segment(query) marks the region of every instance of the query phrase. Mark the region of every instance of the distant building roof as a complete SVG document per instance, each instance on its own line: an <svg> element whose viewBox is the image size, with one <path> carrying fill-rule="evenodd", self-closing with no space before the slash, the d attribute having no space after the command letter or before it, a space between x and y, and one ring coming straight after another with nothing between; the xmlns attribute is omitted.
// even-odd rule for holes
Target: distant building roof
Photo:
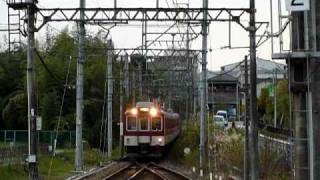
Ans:
<svg viewBox="0 0 320 180"><path fill-rule="evenodd" d="M209 78L208 77L207 81L222 82L237 82L238 80L237 78L229 74L221 72L222 73L216 73Z"/></svg>
<svg viewBox="0 0 320 180"><path fill-rule="evenodd" d="M278 63L273 61L267 60L260 58L257 57L256 61L257 63L257 74L258 78L262 78L263 79L272 77L275 72L276 70L278 74L285 74L286 72L286 65L284 64ZM241 74L241 66L245 65L244 64L244 61L239 61L241 62L238 62L226 65L221 67L221 70L222 72L226 72L231 71L227 74L229 74L235 77L239 77ZM250 64L250 62L248 59L248 64Z"/></svg>

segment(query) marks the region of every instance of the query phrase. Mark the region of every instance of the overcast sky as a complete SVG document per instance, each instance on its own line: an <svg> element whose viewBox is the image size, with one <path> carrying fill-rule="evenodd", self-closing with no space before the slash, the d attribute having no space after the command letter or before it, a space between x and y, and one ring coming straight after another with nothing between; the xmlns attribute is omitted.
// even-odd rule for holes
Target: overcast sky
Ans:
<svg viewBox="0 0 320 180"><path fill-rule="evenodd" d="M236 62L243 59L244 55L248 54L248 49L237 49L233 50L225 49L221 50L221 47L228 46L228 23L215 22L210 24L210 29L208 41L208 48L213 50L208 53L208 70L216 70L220 68L220 66ZM141 45L141 26L122 26L116 27L111 30L111 36L117 48L123 48L136 47ZM239 25L233 23L231 27L231 43L233 47L242 46L248 46L249 44L248 32L244 31ZM219 8L223 7L230 8L245 8L249 7L249 0L209 0L209 8ZM42 8L54 8L79 7L79 0L39 0L38 6ZM264 0L256 0L256 6L257 12L256 21L270 21L270 1ZM120 7L155 7L156 0L118 0L117 5ZM271 59L271 55L270 40L258 48L257 55L258 57L266 59ZM86 5L88 7L113 7L113 0L87 0ZM3 0L0 3L0 25L1 29L6 28L7 18L7 7L5 1ZM53 34L56 34L69 24L69 30L75 25L71 23L50 23L49 28ZM278 32L278 5L278 0L272 0L274 13L274 32ZM173 2L185 3L189 0L159 0L161 7L174 7ZM193 41L191 45L192 49L201 49L201 35L197 40ZM190 0L190 7L202 7L202 1L200 0ZM36 35L37 40L44 38L46 28L42 28ZM161 32L161 27L148 27L148 32ZM95 26L85 26L89 32L96 32L100 29ZM279 52L278 39L275 39L275 50ZM285 10L285 4L283 0L282 5L283 14L288 14ZM288 45L287 36L285 36L285 49L288 49ZM258 34L262 34L265 29L264 25L258 32ZM3 36L7 33L1 33L1 40L3 40ZM167 36L162 38L167 39L172 38ZM199 33L201 28L196 28ZM270 31L270 27L266 30ZM151 23L154 24L161 24L159 23ZM151 39L155 36L149 37ZM243 23L248 23L244 21Z"/></svg>

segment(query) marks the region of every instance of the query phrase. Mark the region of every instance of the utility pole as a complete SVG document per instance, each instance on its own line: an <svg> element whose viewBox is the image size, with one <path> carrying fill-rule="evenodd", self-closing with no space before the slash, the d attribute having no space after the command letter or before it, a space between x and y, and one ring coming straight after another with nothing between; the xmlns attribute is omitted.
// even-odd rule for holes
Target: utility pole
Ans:
<svg viewBox="0 0 320 180"><path fill-rule="evenodd" d="M113 85L112 66L113 55L112 48L113 50L113 45L111 40L108 40L107 43L107 75L108 85L107 90L108 88L107 101L107 113L108 129L108 157L111 157L112 153L112 107Z"/></svg>
<svg viewBox="0 0 320 180"><path fill-rule="evenodd" d="M203 11L202 32L202 63L201 61L202 66L201 81L200 83L201 99L200 122L200 176L203 176L203 171L205 163L206 157L206 145L207 139L206 134L207 136L206 130L207 130L206 126L207 122L207 87L206 89L207 84L206 80L207 70L206 68L207 64L207 37L208 33L207 16L208 0L203 0Z"/></svg>
<svg viewBox="0 0 320 180"><path fill-rule="evenodd" d="M132 78L132 85L131 83L132 87L132 106L135 107L136 103L136 71L135 67L132 62L132 58L131 61L132 66L131 64Z"/></svg>
<svg viewBox="0 0 320 180"><path fill-rule="evenodd" d="M249 160L250 156L249 145L249 113L250 109L249 104L249 93L248 74L248 58L246 55L244 60L245 66L245 75L244 73L245 79L244 87L245 91L245 120L244 118L245 124L245 133L244 158L244 180L248 180L249 178Z"/></svg>
<svg viewBox="0 0 320 180"><path fill-rule="evenodd" d="M128 55L126 52L124 62L124 82L125 96L128 97L129 97L130 93L129 88L129 66Z"/></svg>
<svg viewBox="0 0 320 180"><path fill-rule="evenodd" d="M123 156L123 145L122 147L123 143L123 99L124 101L123 96L123 68L124 70L123 65L123 61L124 63L123 59L127 58L125 56L121 56L121 67L119 76L120 82L120 88L119 86L120 92L120 114L119 125L120 129L119 144L121 155L122 158Z"/></svg>
<svg viewBox="0 0 320 180"><path fill-rule="evenodd" d="M28 115L29 147L28 159L29 171L29 179L33 180L38 179L38 175L37 154L38 142L36 126L36 120L38 111L37 106L37 100L36 91L35 84L36 86L35 75L34 57L35 47L35 38L34 34L35 30L35 8L28 5L27 11L28 13L28 35L27 58L27 84L28 106Z"/></svg>
<svg viewBox="0 0 320 180"><path fill-rule="evenodd" d="M251 155L251 180L255 180L259 179L259 168L258 139L258 132L257 121L258 123L257 114L257 90L256 86L257 82L256 78L256 40L255 13L255 0L250 0L250 23L249 21L250 27L249 26L250 36L250 88L250 121L251 119L250 130L251 136L250 149L252 150Z"/></svg>
<svg viewBox="0 0 320 180"><path fill-rule="evenodd" d="M172 85L173 77L173 69L174 71L173 66L174 62L173 61L173 56L169 56L171 57L168 57L168 59L170 63L170 67L169 71L170 69L169 76L170 76L169 79L169 89L168 94L169 92L168 97L169 95L168 99L169 97L168 105L169 109L172 109L172 93L173 89ZM172 48L174 51L174 38L176 34L172 34Z"/></svg>
<svg viewBox="0 0 320 180"><path fill-rule="evenodd" d="M142 90L143 92L142 85L142 62L138 62L138 72L139 78L138 76L139 80L139 100L142 100L143 94Z"/></svg>
<svg viewBox="0 0 320 180"><path fill-rule="evenodd" d="M77 71L76 92L76 142L75 163L75 167L76 171L81 171L83 167L83 154L82 133L83 111L83 80L84 82L83 73L83 66L85 62L85 35L84 16L85 0L80 0L80 18L81 20L78 25L79 27L79 48L78 52L79 56L77 64Z"/></svg>
<svg viewBox="0 0 320 180"><path fill-rule="evenodd" d="M274 77L273 94L274 92L273 96L274 94L274 126L276 129L277 125L277 94L276 96L277 90L276 91L277 87L277 69L275 69L274 76Z"/></svg>
<svg viewBox="0 0 320 180"><path fill-rule="evenodd" d="M188 23L187 26L187 31L186 48L187 52L186 53L187 58L188 68L187 68L189 72L188 73L191 77L193 80L192 74L193 66L190 60L190 52L189 54L190 46L190 38L189 33L190 23ZM187 126L188 128L190 117L190 112L192 108L191 102L192 98L190 96L191 92L192 92L189 85L193 83L188 82L187 87L188 98L187 99L186 117L187 121ZM188 9L189 7L189 1L188 3ZM190 71L191 69L191 73Z"/></svg>

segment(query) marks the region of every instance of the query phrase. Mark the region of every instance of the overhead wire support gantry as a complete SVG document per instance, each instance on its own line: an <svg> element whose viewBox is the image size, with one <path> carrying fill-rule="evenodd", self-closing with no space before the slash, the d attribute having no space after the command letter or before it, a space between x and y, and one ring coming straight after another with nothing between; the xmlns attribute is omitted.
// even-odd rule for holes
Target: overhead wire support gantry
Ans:
<svg viewBox="0 0 320 180"><path fill-rule="evenodd" d="M233 21L237 23L241 26L246 29L246 25L241 22L241 19L245 14L251 11L247 8L206 8L208 9L200 8L86 8L83 10L84 14L84 21L87 23L103 23L112 22L117 23L117 22L140 21L164 21L187 22L199 23L203 21L203 14L204 10L208 12L206 21L220 21L222 22ZM38 30L42 27L48 22L75 21L80 21L80 12L81 8L36 8L38 20L42 22L37 28Z"/></svg>

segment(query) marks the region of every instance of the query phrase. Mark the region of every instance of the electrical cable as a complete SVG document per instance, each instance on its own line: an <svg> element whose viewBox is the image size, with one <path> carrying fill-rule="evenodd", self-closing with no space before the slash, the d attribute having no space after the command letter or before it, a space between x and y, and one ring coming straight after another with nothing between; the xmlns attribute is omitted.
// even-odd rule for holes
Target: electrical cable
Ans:
<svg viewBox="0 0 320 180"><path fill-rule="evenodd" d="M101 123L100 130L100 140L99 149L103 148L102 149L102 153L104 154L105 153L106 143L105 144L106 140L106 129L107 124L104 125L105 117L105 112L106 100L107 84L107 78L105 78L104 89L104 97L102 111Z"/></svg>
<svg viewBox="0 0 320 180"><path fill-rule="evenodd" d="M56 77L48 67L41 56L38 50L36 49L35 48L35 52L39 59L41 63L47 72L50 76L52 78L60 85L61 85L61 78Z"/></svg>
<svg viewBox="0 0 320 180"><path fill-rule="evenodd" d="M51 171L53 163L53 160L55 156L56 145L59 132L60 125L64 102L65 101L65 97L68 85L69 76L71 67L72 58L70 55L69 62L66 76L65 81L64 89L59 112L58 123L56 127L55 133L56 133L54 141L53 149L53 153L50 160L50 164L48 172L48 179L50 179Z"/></svg>

